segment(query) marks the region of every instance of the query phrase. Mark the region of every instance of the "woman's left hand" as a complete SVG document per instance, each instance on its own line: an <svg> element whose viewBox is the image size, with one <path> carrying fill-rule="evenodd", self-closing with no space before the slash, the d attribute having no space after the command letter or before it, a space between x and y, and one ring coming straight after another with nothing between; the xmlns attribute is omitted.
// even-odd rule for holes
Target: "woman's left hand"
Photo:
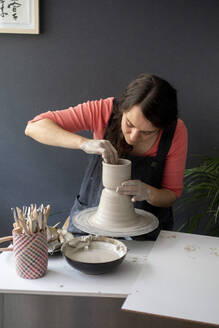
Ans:
<svg viewBox="0 0 219 328"><path fill-rule="evenodd" d="M141 201L145 200L148 201L150 197L150 188L148 188L148 185L144 183L139 180L129 180L122 182L122 184L121 185L117 187L116 192L117 192L122 195L130 195L132 196L131 201L133 202L137 201Z"/></svg>

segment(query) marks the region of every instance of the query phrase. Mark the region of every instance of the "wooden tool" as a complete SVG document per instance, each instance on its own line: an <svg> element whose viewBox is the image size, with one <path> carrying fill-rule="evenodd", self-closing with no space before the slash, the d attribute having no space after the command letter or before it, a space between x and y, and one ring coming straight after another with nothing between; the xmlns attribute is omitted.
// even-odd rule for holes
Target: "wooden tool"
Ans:
<svg viewBox="0 0 219 328"><path fill-rule="evenodd" d="M8 241L12 241L13 240L13 236L8 236L0 238L0 243L2 243ZM0 252L7 251L13 251L13 248L8 248L10 247L6 248L0 248Z"/></svg>

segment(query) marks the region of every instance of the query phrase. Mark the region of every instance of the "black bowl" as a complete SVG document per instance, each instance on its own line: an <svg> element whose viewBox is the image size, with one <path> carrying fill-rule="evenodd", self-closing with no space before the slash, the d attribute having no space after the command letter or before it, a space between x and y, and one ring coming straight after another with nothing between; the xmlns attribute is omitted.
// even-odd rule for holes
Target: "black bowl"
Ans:
<svg viewBox="0 0 219 328"><path fill-rule="evenodd" d="M127 253L127 248L125 244L120 241L115 239L102 236L95 236L89 235L75 238L71 241L68 242L63 245L61 251L66 260L73 268L78 270L84 273L93 275L106 273L112 271L121 264L125 257ZM98 257L101 253L103 258Z"/></svg>

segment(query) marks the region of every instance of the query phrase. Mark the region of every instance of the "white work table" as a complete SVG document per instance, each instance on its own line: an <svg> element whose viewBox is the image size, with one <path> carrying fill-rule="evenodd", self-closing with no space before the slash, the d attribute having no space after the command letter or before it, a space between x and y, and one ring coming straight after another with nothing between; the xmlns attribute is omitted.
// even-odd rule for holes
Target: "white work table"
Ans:
<svg viewBox="0 0 219 328"><path fill-rule="evenodd" d="M126 297L129 293L132 285L137 278L147 260L147 257L153 246L154 242L150 241L124 241L128 248L128 252L124 260L114 271L99 275L88 275L77 270L71 267L64 258L65 257L54 255L49 257L48 266L48 270L45 276L38 279L24 279L19 277L16 273L13 252L5 252L0 255L0 292L3 293L38 294L47 295L60 295L83 296L122 297Z"/></svg>
<svg viewBox="0 0 219 328"><path fill-rule="evenodd" d="M147 264L142 270L141 274L137 279L133 287L122 308L127 310L167 317L182 319L207 324L213 324L219 326L219 238L192 234L165 231L161 231L148 258Z"/></svg>
<svg viewBox="0 0 219 328"><path fill-rule="evenodd" d="M13 253L4 253L0 255L0 293L4 295L14 294L15 299L18 294L45 296L52 295L54 299L59 296L70 296L84 299L83 308L85 310L88 303L92 310L88 313L96 313L94 327L118 327L123 326L136 328L144 326L151 327L166 327L171 328L186 327L202 327L219 326L219 238L166 231L161 231L156 242L148 241L124 241L129 250L125 259L116 270L106 274L98 275L87 275L74 269L60 256L49 256L48 272L44 277L33 280L26 280L21 278L16 274L15 269ZM80 301L77 310L68 322L70 326L73 318L78 315L75 323L77 327L91 326L90 322L82 322ZM6 327L13 325L15 321L10 321L9 313ZM42 299L36 305L46 311L42 305ZM107 311L99 310L105 303ZM101 319L100 324L96 321L99 316ZM56 324L58 315L51 326ZM27 317L23 317L23 322L27 322ZM97 308L97 299L100 300ZM32 305L31 310L37 307ZM16 310L20 313L26 311ZM51 298L47 305L51 304ZM25 307L30 303L29 299Z"/></svg>

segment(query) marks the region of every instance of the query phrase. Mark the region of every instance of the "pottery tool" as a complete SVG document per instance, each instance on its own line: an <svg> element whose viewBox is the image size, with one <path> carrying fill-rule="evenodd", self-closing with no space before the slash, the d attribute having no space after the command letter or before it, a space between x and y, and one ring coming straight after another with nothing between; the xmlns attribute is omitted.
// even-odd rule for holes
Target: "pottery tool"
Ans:
<svg viewBox="0 0 219 328"><path fill-rule="evenodd" d="M22 233L22 228L18 227L14 228L13 231L14 233L18 233L18 234Z"/></svg>
<svg viewBox="0 0 219 328"><path fill-rule="evenodd" d="M12 241L13 240L13 236L8 236L0 238L0 243L3 243L7 241ZM7 251L13 251L13 248L7 247L3 248L0 248L0 252Z"/></svg>
<svg viewBox="0 0 219 328"><path fill-rule="evenodd" d="M38 225L40 232L42 229L42 223L43 215L41 211L41 210L38 209L37 211L38 217Z"/></svg>
<svg viewBox="0 0 219 328"><path fill-rule="evenodd" d="M20 233L32 234L33 233L44 231L46 230L47 223L48 217L50 213L50 206L49 204L45 207L42 203L38 209L36 204L32 204L29 206L23 206L21 210L17 205L16 208L11 208L15 222L13 225L14 228L19 228Z"/></svg>

